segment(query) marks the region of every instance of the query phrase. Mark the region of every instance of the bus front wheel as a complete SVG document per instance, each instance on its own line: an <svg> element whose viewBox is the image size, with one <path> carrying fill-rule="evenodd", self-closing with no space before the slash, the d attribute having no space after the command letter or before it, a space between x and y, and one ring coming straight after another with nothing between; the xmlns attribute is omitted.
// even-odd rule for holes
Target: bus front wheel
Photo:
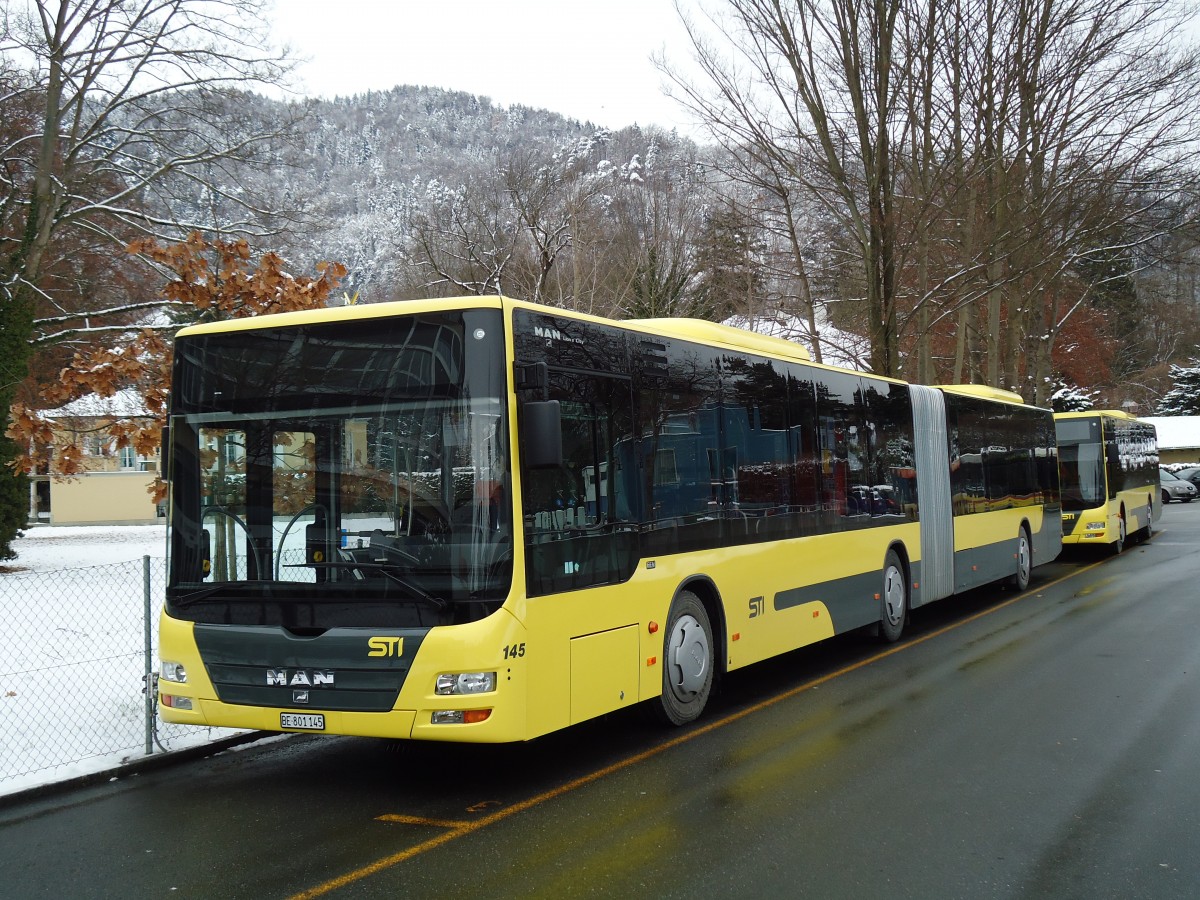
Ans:
<svg viewBox="0 0 1200 900"><path fill-rule="evenodd" d="M713 683L714 654L711 624L705 607L694 593L683 590L672 604L664 639L663 664L663 688L660 703L657 710L665 721L674 725L683 725L695 720L702 712L707 702Z"/></svg>
<svg viewBox="0 0 1200 900"><path fill-rule="evenodd" d="M886 557L883 572L883 585L879 634L886 643L893 643L899 639L903 631L908 613L908 596L907 577L899 555L893 550L889 550Z"/></svg>

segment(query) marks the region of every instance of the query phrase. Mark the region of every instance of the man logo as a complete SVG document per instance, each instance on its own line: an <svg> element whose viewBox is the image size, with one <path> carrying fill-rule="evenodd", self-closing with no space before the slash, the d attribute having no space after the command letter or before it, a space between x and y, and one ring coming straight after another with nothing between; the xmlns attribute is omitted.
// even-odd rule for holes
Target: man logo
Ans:
<svg viewBox="0 0 1200 900"><path fill-rule="evenodd" d="M403 638L394 636L373 636L368 639L368 657L399 657L403 655Z"/></svg>
<svg viewBox="0 0 1200 900"><path fill-rule="evenodd" d="M575 344L585 344L584 338L570 336L560 331L556 328L543 326L534 326L533 330L536 337L543 338L551 342L565 342Z"/></svg>
<svg viewBox="0 0 1200 900"><path fill-rule="evenodd" d="M335 683L335 674L332 670L276 669L266 669L266 685L271 686L302 687L320 687L324 686L333 687Z"/></svg>

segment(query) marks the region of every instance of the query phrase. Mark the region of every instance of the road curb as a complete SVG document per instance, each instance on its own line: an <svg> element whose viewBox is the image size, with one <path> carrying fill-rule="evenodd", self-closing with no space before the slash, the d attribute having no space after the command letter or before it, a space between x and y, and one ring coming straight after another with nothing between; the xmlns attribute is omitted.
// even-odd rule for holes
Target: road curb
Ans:
<svg viewBox="0 0 1200 900"><path fill-rule="evenodd" d="M0 809L7 808L88 787L108 781L166 768L172 765L212 756L233 748L278 735L278 732L254 731L179 750L171 750L137 758L103 770L31 787L6 794L0 794Z"/></svg>

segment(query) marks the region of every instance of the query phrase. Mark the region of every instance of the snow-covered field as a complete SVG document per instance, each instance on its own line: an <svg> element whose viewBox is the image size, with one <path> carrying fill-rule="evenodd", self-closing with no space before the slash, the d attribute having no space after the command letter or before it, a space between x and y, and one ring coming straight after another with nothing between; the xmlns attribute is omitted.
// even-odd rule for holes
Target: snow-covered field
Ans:
<svg viewBox="0 0 1200 900"><path fill-rule="evenodd" d="M27 572L45 572L71 568L102 565L140 560L145 556L161 561L165 559L166 543L166 530L164 525L141 526L76 526L70 527L36 526L28 530L14 545L19 554L17 559L6 564L23 574Z"/></svg>
<svg viewBox="0 0 1200 900"><path fill-rule="evenodd" d="M34 527L15 543L19 558L4 564L7 572L0 575L0 735L0 795L115 767L145 754L146 730L146 634L151 635L151 664L156 666L157 617L161 606L164 577L165 527L151 526ZM156 737L167 750L195 746L236 732L158 724ZM145 610L145 557L150 557L150 627L147 633Z"/></svg>

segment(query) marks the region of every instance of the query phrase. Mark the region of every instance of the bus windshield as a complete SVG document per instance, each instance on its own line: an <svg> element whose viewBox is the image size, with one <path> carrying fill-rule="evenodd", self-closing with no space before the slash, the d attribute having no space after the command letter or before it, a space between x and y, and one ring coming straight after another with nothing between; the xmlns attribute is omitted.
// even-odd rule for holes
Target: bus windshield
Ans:
<svg viewBox="0 0 1200 900"><path fill-rule="evenodd" d="M169 605L172 615L196 620L325 628L368 623L399 626L468 620L494 610L508 593L512 563L512 530L501 319L497 310L473 310L418 317L357 320L282 329L249 329L186 335L177 342L174 405L171 411Z"/></svg>
<svg viewBox="0 0 1200 900"><path fill-rule="evenodd" d="M1082 418L1056 421L1056 425L1059 448L1062 504L1064 511L1075 512L1093 509L1104 505L1107 501L1105 470L1106 459L1101 434L1099 418Z"/></svg>

